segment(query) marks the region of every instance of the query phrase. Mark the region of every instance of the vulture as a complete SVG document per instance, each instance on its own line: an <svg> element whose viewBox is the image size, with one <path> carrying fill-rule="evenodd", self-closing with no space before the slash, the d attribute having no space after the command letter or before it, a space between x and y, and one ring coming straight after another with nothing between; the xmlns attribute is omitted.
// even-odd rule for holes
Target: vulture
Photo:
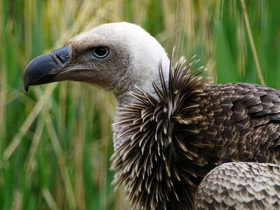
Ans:
<svg viewBox="0 0 280 210"><path fill-rule="evenodd" d="M197 62L194 58L187 62L183 57L173 64L173 58L169 59L165 50L156 39L138 25L121 22L104 24L82 33L73 38L61 48L35 58L26 67L23 78L25 90L28 91L29 86L67 80L85 82L113 91L116 99L116 114L113 126L113 137L114 153L112 157L112 167L115 171L114 183L116 187L123 184L134 209L157 210L216 209L280 209L280 91L255 84L241 83L211 84L201 76L203 68L195 68Z"/></svg>

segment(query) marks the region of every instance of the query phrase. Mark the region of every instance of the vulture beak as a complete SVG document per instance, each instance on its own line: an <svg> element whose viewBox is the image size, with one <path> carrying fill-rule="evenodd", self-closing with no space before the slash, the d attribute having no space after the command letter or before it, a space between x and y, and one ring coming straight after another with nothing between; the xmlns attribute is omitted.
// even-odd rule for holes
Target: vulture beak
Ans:
<svg viewBox="0 0 280 210"><path fill-rule="evenodd" d="M24 73L23 80L25 91L28 92L29 86L42 84L49 83L57 81L56 79L56 75L64 70L65 68L69 63L71 59L72 49L70 45L61 48L53 51L48 54L42 55L37 57L30 62L27 66Z"/></svg>

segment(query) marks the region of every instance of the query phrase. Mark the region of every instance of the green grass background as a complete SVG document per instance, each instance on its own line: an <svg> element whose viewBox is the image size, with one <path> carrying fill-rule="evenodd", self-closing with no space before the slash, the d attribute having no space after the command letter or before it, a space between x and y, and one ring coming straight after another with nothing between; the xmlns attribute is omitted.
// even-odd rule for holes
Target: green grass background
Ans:
<svg viewBox="0 0 280 210"><path fill-rule="evenodd" d="M175 1L155 0L64 0L0 0L0 210L59 209L125 210L130 208L123 189L115 191L111 184L113 172L109 170L110 164L109 159L113 151L111 124L113 119L115 102L112 94L85 84L70 82L33 87L27 95L22 84L22 75L27 63L36 56L62 46L69 39L76 34L105 22L127 21L139 24L157 38L170 54L174 45L176 45L176 57L183 55L189 58L195 54L201 59L200 63L208 68L208 74L216 83L231 82L243 82L262 83L280 90L280 4L278 0L179 0ZM246 11L242 6L242 1L246 7Z"/></svg>

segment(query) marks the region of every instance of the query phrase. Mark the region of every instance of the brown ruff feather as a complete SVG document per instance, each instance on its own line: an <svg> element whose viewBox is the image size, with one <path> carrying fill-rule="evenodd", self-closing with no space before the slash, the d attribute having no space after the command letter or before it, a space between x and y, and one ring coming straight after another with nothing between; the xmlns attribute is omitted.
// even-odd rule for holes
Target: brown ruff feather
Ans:
<svg viewBox="0 0 280 210"><path fill-rule="evenodd" d="M252 84L240 83L232 83L217 85L208 85L199 75L202 70L197 70L192 73L189 72L196 61L186 64L184 59L180 59L172 70L170 66L168 87L165 83L161 67L159 68L161 87L153 83L153 87L158 99L138 88L138 92L130 93L138 102L126 106L121 111L120 119L116 125L124 128L120 136L127 136L129 140L118 149L113 156L112 168L116 171L114 183L118 186L124 184L135 209L142 208L147 210L166 209L182 210L194 208L193 198L198 186L205 175L216 166L225 162L237 161L268 162L277 163L280 159L280 125L280 93L273 89Z"/></svg>

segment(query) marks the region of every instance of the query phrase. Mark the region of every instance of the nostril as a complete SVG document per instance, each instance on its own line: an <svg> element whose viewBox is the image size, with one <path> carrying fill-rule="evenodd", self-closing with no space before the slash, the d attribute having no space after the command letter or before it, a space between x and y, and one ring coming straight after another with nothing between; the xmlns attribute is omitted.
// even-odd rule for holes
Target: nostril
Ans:
<svg viewBox="0 0 280 210"><path fill-rule="evenodd" d="M50 53L49 54L54 60L56 63L61 65L62 64L66 64L70 57L70 50L69 46L67 46L53 51Z"/></svg>
<svg viewBox="0 0 280 210"><path fill-rule="evenodd" d="M69 56L69 53L63 52L62 53L57 55L57 58L63 63L64 63L68 60Z"/></svg>

